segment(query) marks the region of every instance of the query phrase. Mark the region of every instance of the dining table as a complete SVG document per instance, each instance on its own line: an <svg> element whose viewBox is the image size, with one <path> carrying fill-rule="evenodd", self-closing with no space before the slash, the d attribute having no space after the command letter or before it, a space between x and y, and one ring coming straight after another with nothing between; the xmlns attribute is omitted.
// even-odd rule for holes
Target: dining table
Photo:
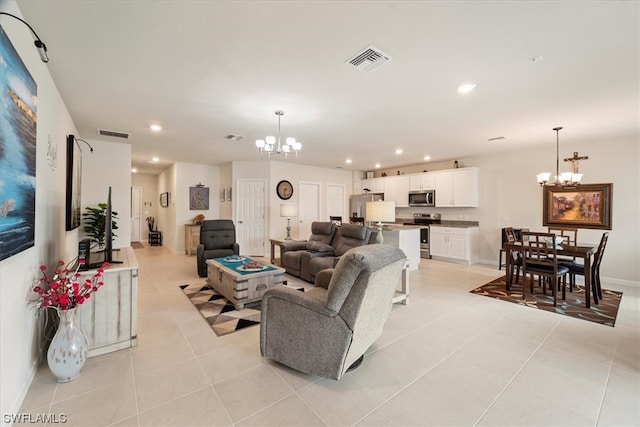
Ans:
<svg viewBox="0 0 640 427"><path fill-rule="evenodd" d="M565 243L557 245L557 255L565 257L572 257L582 259L584 264L584 277L585 299L586 308L591 308L591 294L593 291L593 299L595 304L598 304L598 293L594 288L594 281L592 277L592 271L591 264L592 258L597 249L597 245L587 244L572 245ZM515 242L511 243L505 243L504 248L506 252L506 269L507 275L506 284L508 290L512 284L511 265L514 258L512 253L515 252L519 256L523 256L523 246L521 242Z"/></svg>

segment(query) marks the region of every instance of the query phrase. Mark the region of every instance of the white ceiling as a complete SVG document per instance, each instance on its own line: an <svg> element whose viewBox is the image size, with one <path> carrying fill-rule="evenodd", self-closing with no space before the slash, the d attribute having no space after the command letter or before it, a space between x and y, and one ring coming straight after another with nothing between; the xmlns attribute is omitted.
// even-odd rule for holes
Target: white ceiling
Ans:
<svg viewBox="0 0 640 427"><path fill-rule="evenodd" d="M334 168L372 170L377 161L385 168L422 163L425 154L438 161L536 145L555 146L554 126L563 126L560 141L609 140L614 136L639 134L639 3L635 1L356 1L50 1L18 0L20 11L48 47L50 70L82 138L122 141L98 136L97 128L129 132L134 164L142 172L157 173L173 161L219 164L235 160L259 160L255 139L277 133L276 109L283 109L282 136L294 136L304 144L301 154L290 162ZM345 62L370 44L393 56L393 60L368 74L352 67ZM457 86L467 80L477 83L476 90L467 96L456 93ZM246 136L236 143L224 139L230 133ZM157 135L147 127L154 122L164 127ZM147 162L153 155L162 159L156 166ZM396 147L404 150L402 155L393 154ZM488 142L499 135L508 139Z"/></svg>

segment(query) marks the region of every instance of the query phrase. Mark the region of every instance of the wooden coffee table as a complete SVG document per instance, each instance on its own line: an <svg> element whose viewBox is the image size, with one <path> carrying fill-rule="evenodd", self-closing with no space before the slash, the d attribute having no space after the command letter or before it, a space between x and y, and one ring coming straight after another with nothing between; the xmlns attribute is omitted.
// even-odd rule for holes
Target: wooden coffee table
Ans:
<svg viewBox="0 0 640 427"><path fill-rule="evenodd" d="M237 262L228 262L223 258L206 259L207 269L207 277L209 285L233 303L236 310L241 310L245 304L262 300L263 295L266 290L277 285L282 285L285 269L271 265L264 264L264 269L260 270L245 269L243 267L246 262L253 261L249 258L242 257L242 260Z"/></svg>

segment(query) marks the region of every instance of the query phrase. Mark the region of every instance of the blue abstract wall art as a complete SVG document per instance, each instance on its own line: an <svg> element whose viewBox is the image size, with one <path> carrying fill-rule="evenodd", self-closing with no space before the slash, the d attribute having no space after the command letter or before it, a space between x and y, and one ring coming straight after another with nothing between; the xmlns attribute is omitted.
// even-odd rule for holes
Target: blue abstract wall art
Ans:
<svg viewBox="0 0 640 427"><path fill-rule="evenodd" d="M37 85L17 53L2 27L0 25L0 261L34 246L35 226L36 158L37 98Z"/></svg>

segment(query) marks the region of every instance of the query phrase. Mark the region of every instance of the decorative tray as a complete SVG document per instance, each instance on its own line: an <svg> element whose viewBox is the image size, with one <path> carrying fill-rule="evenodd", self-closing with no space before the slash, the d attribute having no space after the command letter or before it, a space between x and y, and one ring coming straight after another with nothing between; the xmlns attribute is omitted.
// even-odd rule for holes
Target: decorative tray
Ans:
<svg viewBox="0 0 640 427"><path fill-rule="evenodd" d="M268 266L262 264L259 266L249 266L248 264L244 264L246 265L239 266L238 269L239 270L247 272L255 272L262 271L268 268Z"/></svg>
<svg viewBox="0 0 640 427"><path fill-rule="evenodd" d="M231 256L227 256L222 259L226 262L234 263L237 262L242 262L246 260L246 257L237 255L233 255Z"/></svg>

